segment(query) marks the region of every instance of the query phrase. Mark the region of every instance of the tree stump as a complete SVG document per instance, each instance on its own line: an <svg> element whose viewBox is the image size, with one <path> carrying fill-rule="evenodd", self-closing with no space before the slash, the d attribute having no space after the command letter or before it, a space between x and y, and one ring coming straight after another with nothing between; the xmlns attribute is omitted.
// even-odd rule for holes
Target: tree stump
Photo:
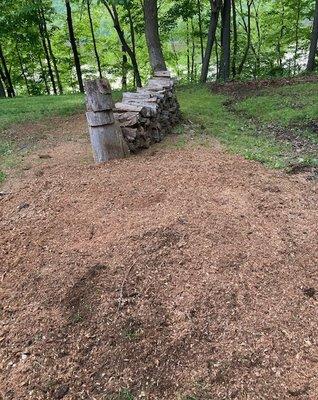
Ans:
<svg viewBox="0 0 318 400"><path fill-rule="evenodd" d="M86 115L89 128L90 137L94 155L95 162L100 163L108 161L112 159L123 158L129 154L129 150L126 141L124 140L121 128L115 120L113 112L114 104L112 97L110 83L105 79L97 79L93 80L85 81L86 102L87 110Z"/></svg>

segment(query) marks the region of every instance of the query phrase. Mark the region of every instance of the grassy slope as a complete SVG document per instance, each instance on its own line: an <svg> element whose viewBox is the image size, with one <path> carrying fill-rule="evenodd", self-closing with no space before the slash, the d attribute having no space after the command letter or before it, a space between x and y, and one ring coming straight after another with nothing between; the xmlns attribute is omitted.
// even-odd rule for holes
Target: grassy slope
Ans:
<svg viewBox="0 0 318 400"><path fill-rule="evenodd" d="M279 144L273 139L267 138L261 135L254 135L257 130L256 125L247 120L243 117L235 115L229 112L223 104L228 98L222 95L211 95L211 93L206 87L194 87L181 90L179 93L179 99L183 110L187 118L203 124L211 134L216 137L232 152L241 154L248 159L256 160L264 163L271 167L278 168L284 167L285 163L282 155L289 150L288 144Z"/></svg>
<svg viewBox="0 0 318 400"><path fill-rule="evenodd" d="M270 123L280 126L286 126L294 122L306 122L317 119L318 111L318 83L308 83L298 85L264 89L260 95L250 97L236 104L237 113L230 112L224 104L228 97L223 95L213 94L205 87L187 87L179 90L179 100L186 117L202 124L232 152L240 154L249 159L256 160L263 163L271 168L285 168L291 161L296 162L302 160L295 160L290 144L286 142L278 141L269 135L260 134L264 127ZM304 129L302 134L315 143L317 140L317 135L309 132ZM316 158L308 156L307 162L313 164L317 162Z"/></svg>
<svg viewBox="0 0 318 400"><path fill-rule="evenodd" d="M291 123L303 122L317 119L318 113L318 83L304 83L295 85L279 87L274 89L270 88L263 90L261 96L253 96L241 102L237 108L244 111L253 117L257 118L263 123L276 123L285 126Z"/></svg>
<svg viewBox="0 0 318 400"><path fill-rule="evenodd" d="M19 123L41 120L42 118L58 115L69 115L83 108L83 104L84 100L83 95L76 95L50 96L25 97L21 97L13 99L0 99L0 131L2 131L14 124Z"/></svg>

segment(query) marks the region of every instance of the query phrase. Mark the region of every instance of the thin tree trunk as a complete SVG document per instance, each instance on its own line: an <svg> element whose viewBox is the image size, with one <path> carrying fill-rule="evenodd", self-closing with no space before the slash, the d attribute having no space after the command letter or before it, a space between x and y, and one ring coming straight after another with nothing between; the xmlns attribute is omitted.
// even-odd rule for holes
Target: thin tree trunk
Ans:
<svg viewBox="0 0 318 400"><path fill-rule="evenodd" d="M172 49L174 56L174 57L176 64L177 71L177 75L180 76L180 69L179 60L175 45L174 40L172 40L171 43Z"/></svg>
<svg viewBox="0 0 318 400"><path fill-rule="evenodd" d="M190 66L190 41L189 28L189 24L187 20L186 42L187 48L187 81L190 82L191 67Z"/></svg>
<svg viewBox="0 0 318 400"><path fill-rule="evenodd" d="M144 0L143 9L144 11L145 29L146 38L151 66L154 71L165 70L167 69L163 54L159 33L158 22L158 15L157 0Z"/></svg>
<svg viewBox="0 0 318 400"><path fill-rule="evenodd" d="M194 81L195 77L194 79L195 61L195 39L194 41L195 36L193 20L193 18L191 18L191 33L192 33L191 37L192 43L191 60L191 81Z"/></svg>
<svg viewBox="0 0 318 400"><path fill-rule="evenodd" d="M136 47L135 32L133 20L130 7L129 5L127 8L128 17L129 21L130 33L131 39L132 51L136 60L137 60ZM134 87L136 83L136 75L134 70Z"/></svg>
<svg viewBox="0 0 318 400"><path fill-rule="evenodd" d="M102 73L100 59L97 48L96 40L95 35L94 28L91 11L91 6L90 4L91 0L87 0L87 10L89 18L91 34L93 43L94 51L98 69L100 79L101 77L102 79Z"/></svg>
<svg viewBox="0 0 318 400"><path fill-rule="evenodd" d="M230 35L231 17L231 0L224 0L222 12L222 21L221 44L221 50L220 73L220 78L224 81L228 81L230 74L230 47L231 39Z"/></svg>
<svg viewBox="0 0 318 400"><path fill-rule="evenodd" d="M256 64L255 69L256 69L256 73L254 73L254 78L259 73L260 67L260 57L262 45L262 38L259 20L259 2L257 8L254 1L253 4L253 5L255 13L255 22L257 34L257 51L255 50L253 44L252 46L252 50L255 56L256 60Z"/></svg>
<svg viewBox="0 0 318 400"><path fill-rule="evenodd" d="M208 72L210 63L211 55L215 38L219 15L220 8L221 4L221 0L210 0L211 11L210 18L208 37L204 58L202 66L200 80L203 84L207 81Z"/></svg>
<svg viewBox="0 0 318 400"><path fill-rule="evenodd" d="M45 38L45 36L42 18L41 19L41 15L39 15L38 26L43 48L44 50L45 56L47 63L49 76L52 84L54 94L56 95L57 93L56 85L54 77L52 68L51 63L50 57L47 45Z"/></svg>
<svg viewBox="0 0 318 400"><path fill-rule="evenodd" d="M318 32L318 0L316 0L315 10L313 26L311 38L310 48L307 66L307 70L308 72L312 72L315 68L315 59L317 52Z"/></svg>
<svg viewBox="0 0 318 400"><path fill-rule="evenodd" d="M122 59L122 89L123 91L127 91L127 65L128 61L127 56L123 47L122 52L123 50Z"/></svg>
<svg viewBox="0 0 318 400"><path fill-rule="evenodd" d="M298 0L297 3L296 15L295 28L295 47L294 58L293 71L295 75L297 72L297 65L299 46L299 29L300 15L301 7L300 0Z"/></svg>
<svg viewBox="0 0 318 400"><path fill-rule="evenodd" d="M6 97L6 93L4 85L5 78L4 80L4 74L2 70L1 65L0 66L0 97Z"/></svg>
<svg viewBox="0 0 318 400"><path fill-rule="evenodd" d="M202 9L201 0L197 0L198 17L198 21L200 40L201 59L201 63L203 64L204 58L204 48L203 37L202 18Z"/></svg>
<svg viewBox="0 0 318 400"><path fill-rule="evenodd" d="M216 77L219 77L220 70L219 49L218 50L219 45L217 40L215 40L215 48L216 64Z"/></svg>
<svg viewBox="0 0 318 400"><path fill-rule="evenodd" d="M283 66L283 55L281 51L282 47L282 40L284 35L285 27L284 20L285 22L285 9L283 1L281 3L282 7L281 18L281 24L280 34L278 38L277 47L278 62L279 64L280 69L282 70Z"/></svg>
<svg viewBox="0 0 318 400"><path fill-rule="evenodd" d="M12 83L11 77L5 58L2 48L1 43L0 45L0 58L3 68L3 74L4 72L3 80L7 90L7 93L8 97L15 97L15 92Z"/></svg>
<svg viewBox="0 0 318 400"><path fill-rule="evenodd" d="M56 79L60 95L61 94L63 94L63 89L57 64L56 58L54 54L51 42L49 33L48 32L46 20L43 8L41 6L40 12L42 23L43 28L43 32L47 41L49 54L52 61Z"/></svg>
<svg viewBox="0 0 318 400"><path fill-rule="evenodd" d="M250 49L251 43L251 7L253 3L253 0L247 0L247 42L245 50L241 61L237 70L237 74L241 76L242 71L248 55ZM243 14L242 3L241 5L241 11ZM244 19L244 15L242 15L243 20Z"/></svg>
<svg viewBox="0 0 318 400"><path fill-rule="evenodd" d="M80 60L79 54L77 48L72 19L72 12L70 2L70 0L65 0L65 2L67 13L67 20L69 33L69 37L72 49L77 76L78 83L80 91L81 92L83 93L84 91L83 81L82 76Z"/></svg>
<svg viewBox="0 0 318 400"><path fill-rule="evenodd" d="M107 2L107 0L102 0L103 3L107 9L111 17L116 31L123 48L124 48L126 53L128 54L132 64L136 79L136 83L138 87L142 87L141 77L139 71L138 65L135 54L126 41L124 32L121 27L116 7L113 4L112 8Z"/></svg>
<svg viewBox="0 0 318 400"><path fill-rule="evenodd" d="M235 0L232 0L232 6L233 14L232 18L233 28L233 50L232 69L232 73L234 79L236 75L236 66L238 47L238 37L237 24L237 20L236 5Z"/></svg>
<svg viewBox="0 0 318 400"><path fill-rule="evenodd" d="M16 49L19 62L21 71L21 73L23 77L27 91L27 92L30 97L31 93L29 87L28 81L26 73L21 56L18 46L17 42L16 44Z"/></svg>
<svg viewBox="0 0 318 400"><path fill-rule="evenodd" d="M40 55L39 57L39 61L41 69L41 74L44 81L45 86L47 94L50 95L50 90L46 76L46 72L43 65L42 60Z"/></svg>

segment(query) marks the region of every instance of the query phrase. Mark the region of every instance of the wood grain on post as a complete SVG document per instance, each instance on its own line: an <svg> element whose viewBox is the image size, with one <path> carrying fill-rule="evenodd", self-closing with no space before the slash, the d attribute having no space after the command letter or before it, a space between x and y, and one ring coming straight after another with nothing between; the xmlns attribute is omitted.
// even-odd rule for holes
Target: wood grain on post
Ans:
<svg viewBox="0 0 318 400"><path fill-rule="evenodd" d="M96 163L100 163L108 161L112 159L123 158L129 154L129 150L126 141L124 140L122 131L118 123L115 121L113 112L114 104L111 93L111 88L109 82L105 79L96 79L96 80L85 81L86 102L87 110L86 114L94 157Z"/></svg>

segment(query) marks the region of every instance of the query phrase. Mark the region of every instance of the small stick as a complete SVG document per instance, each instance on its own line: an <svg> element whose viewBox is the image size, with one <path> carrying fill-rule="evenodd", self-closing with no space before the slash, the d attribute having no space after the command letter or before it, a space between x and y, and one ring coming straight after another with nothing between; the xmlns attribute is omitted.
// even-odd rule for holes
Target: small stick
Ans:
<svg viewBox="0 0 318 400"><path fill-rule="evenodd" d="M117 312L119 311L122 305L124 294L123 296L124 288L124 287L129 275L131 272L137 261L134 261L126 273L121 285L119 298L118 303Z"/></svg>

